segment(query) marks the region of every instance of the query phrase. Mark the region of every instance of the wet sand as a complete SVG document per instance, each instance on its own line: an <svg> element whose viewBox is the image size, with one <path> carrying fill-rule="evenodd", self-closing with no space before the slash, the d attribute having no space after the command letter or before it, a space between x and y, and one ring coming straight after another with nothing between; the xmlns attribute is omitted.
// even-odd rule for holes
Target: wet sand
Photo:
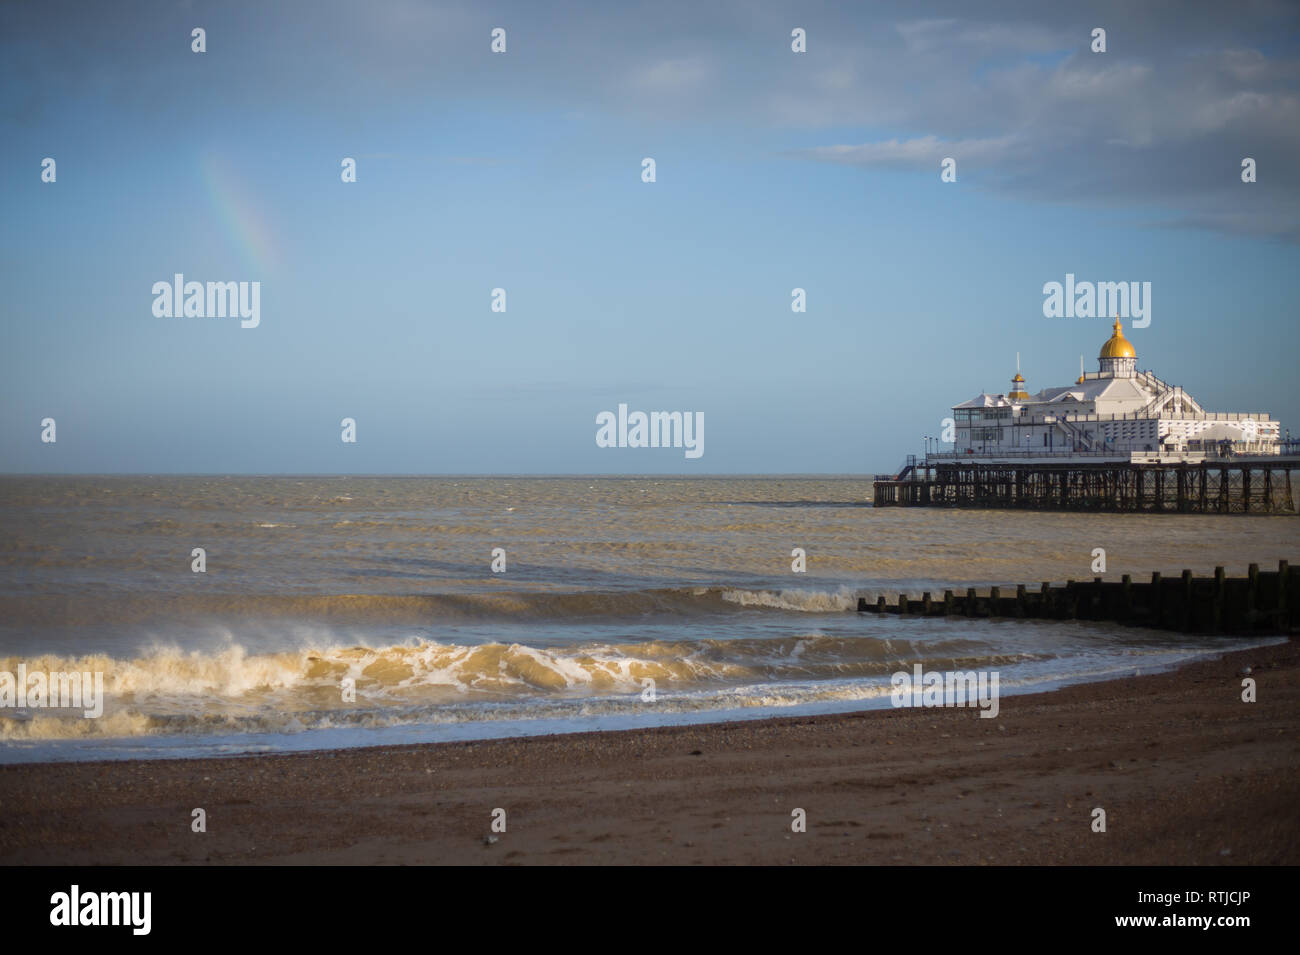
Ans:
<svg viewBox="0 0 1300 955"><path fill-rule="evenodd" d="M0 864L824 864L1300 864L1300 645L1293 641L1159 673L1003 700L996 719L980 719L974 709L911 709L622 732L215 759L0 766ZM1242 670L1251 666L1259 702L1241 702ZM493 809L506 809L506 830L491 841ZM190 831L194 807L207 810L207 833ZM806 811L807 832L791 832L792 809ZM1106 833L1092 832L1092 809L1106 811Z"/></svg>

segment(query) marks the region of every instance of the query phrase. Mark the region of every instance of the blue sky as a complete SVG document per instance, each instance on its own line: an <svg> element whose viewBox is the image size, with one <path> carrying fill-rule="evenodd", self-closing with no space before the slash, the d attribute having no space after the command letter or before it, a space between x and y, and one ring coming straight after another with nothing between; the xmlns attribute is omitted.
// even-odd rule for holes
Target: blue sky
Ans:
<svg viewBox="0 0 1300 955"><path fill-rule="evenodd" d="M932 433L953 403L1007 386L1018 350L1030 390L1073 380L1081 353L1093 371L1107 320L1044 318L1042 284L1065 278L1153 283L1151 327L1129 331L1142 366L1185 387L1211 410L1270 412L1300 434L1296 380L1300 106L1297 13L1285 4L1101 6L1052 13L1032 4L881 4L860 10L815 4L488 4L271 4L12 4L0 11L0 201L3 205L0 324L0 471L280 473L855 473L890 469ZM706 454L688 461L679 449L598 449L594 416L623 402L642 410L703 411ZM178 272L195 281L261 281L261 326L243 330L236 319L155 318L151 286ZM1240 183L1240 157L1257 158L1259 182ZM939 181L941 157L957 158L958 182ZM1107 28L1107 53L1088 51L1093 26ZM808 53L790 52L792 27L808 30ZM357 444L339 441L341 418L357 419ZM357 158L358 182L340 182L342 157ZM494 26L507 29L507 53L488 51ZM58 443L39 441L43 417L57 419ZM791 288L807 289L807 313L790 312ZM192 27L207 29L207 53L190 52ZM40 182L43 157L57 159L57 183ZM508 312L489 311L494 287L507 289ZM644 156L656 158L657 182L640 181Z"/></svg>

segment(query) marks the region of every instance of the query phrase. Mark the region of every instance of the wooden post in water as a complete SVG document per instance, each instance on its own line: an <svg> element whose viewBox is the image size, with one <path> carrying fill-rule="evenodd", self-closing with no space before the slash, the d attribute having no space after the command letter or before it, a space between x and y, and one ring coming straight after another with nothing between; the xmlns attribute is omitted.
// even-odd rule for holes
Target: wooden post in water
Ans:
<svg viewBox="0 0 1300 955"><path fill-rule="evenodd" d="M1178 610L1179 628L1185 632L1189 633L1192 607L1193 583L1192 573L1190 569L1183 569L1181 577L1181 586L1180 595L1181 605Z"/></svg>
<svg viewBox="0 0 1300 955"><path fill-rule="evenodd" d="M1285 631L1288 627L1288 610L1287 593L1289 570L1289 562L1281 559L1279 566L1278 594L1276 608L1277 612L1274 627L1280 631Z"/></svg>
<svg viewBox="0 0 1300 955"><path fill-rule="evenodd" d="M1251 563L1248 568L1248 578L1247 601L1245 615L1246 630L1254 629L1256 621L1258 598L1259 576L1259 564Z"/></svg>
<svg viewBox="0 0 1300 955"><path fill-rule="evenodd" d="M1225 584L1225 574L1223 566L1216 566L1214 573L1213 620L1213 630L1217 633L1222 631L1224 627L1224 606L1226 585Z"/></svg>

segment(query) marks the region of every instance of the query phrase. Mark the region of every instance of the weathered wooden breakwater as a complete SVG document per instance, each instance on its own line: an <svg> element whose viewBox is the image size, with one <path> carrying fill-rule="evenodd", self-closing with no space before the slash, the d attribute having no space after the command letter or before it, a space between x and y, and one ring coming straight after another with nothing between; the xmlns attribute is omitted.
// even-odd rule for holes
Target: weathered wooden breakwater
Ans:
<svg viewBox="0 0 1300 955"><path fill-rule="evenodd" d="M1300 632L1300 569L1282 560L1276 572L1260 571L1258 564L1251 564L1246 578L1227 578L1222 567L1217 567L1213 577L1194 577L1189 569L1176 578L1153 573L1150 582L1134 582L1128 574L1119 581L1069 581L1061 587L1044 582L1034 591L1022 585L1011 588L992 587L986 594L969 587L963 595L947 589L939 600L926 591L919 601L901 593L893 603L880 595L874 603L860 596L857 611L905 615L1112 621L1128 625L1195 633L1251 634L1286 634Z"/></svg>
<svg viewBox="0 0 1300 955"><path fill-rule="evenodd" d="M1191 463L1074 460L1067 462L1001 462L954 458L946 455L911 464L893 479L876 479L873 488L874 506L922 506L1170 513L1267 514L1297 514L1291 471L1300 468L1300 459L1293 456Z"/></svg>

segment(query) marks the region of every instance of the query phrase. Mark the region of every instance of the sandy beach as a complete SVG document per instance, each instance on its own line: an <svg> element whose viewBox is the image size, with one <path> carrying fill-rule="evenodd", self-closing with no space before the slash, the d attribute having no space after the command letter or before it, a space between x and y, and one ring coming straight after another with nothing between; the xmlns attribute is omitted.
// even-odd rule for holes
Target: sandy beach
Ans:
<svg viewBox="0 0 1300 955"><path fill-rule="evenodd" d="M1294 864L1300 861L1299 654L1293 641L1191 664L1179 670L1004 699L997 719L979 719L973 709L909 709L634 731L217 759L0 766L0 862L7 864L962 864ZM1257 680L1258 703L1240 701L1244 668ZM506 830L491 841L492 812L506 809ZM195 807L207 811L207 833L190 831ZM1091 831L1092 809L1106 809L1106 833ZM792 810L806 810L807 832L791 832Z"/></svg>

